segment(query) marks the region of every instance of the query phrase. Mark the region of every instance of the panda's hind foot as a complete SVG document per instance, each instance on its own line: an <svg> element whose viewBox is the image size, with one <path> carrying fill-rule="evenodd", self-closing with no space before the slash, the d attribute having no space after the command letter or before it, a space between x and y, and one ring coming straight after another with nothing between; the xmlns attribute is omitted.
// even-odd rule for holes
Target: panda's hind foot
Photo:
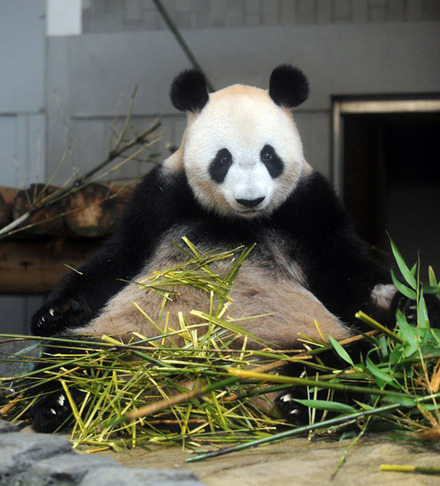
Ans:
<svg viewBox="0 0 440 486"><path fill-rule="evenodd" d="M32 318L31 325L31 330L33 335L42 336L49 336L63 332L64 330L78 327L86 323L92 316L89 308L83 299L59 299L54 301L44 304L40 309L36 311Z"/></svg>
<svg viewBox="0 0 440 486"><path fill-rule="evenodd" d="M282 392L276 397L275 402L277 409L283 418L288 422L295 425L302 426L308 424L309 418L309 408L296 401L296 399L305 398L299 387L292 387Z"/></svg>
<svg viewBox="0 0 440 486"><path fill-rule="evenodd" d="M68 420L72 413L72 410L67 397L64 391L61 389L47 395L40 397L31 409L32 425L34 431L46 433L52 432L65 425L67 425ZM76 403L80 403L84 393L72 389L70 392L71 396Z"/></svg>

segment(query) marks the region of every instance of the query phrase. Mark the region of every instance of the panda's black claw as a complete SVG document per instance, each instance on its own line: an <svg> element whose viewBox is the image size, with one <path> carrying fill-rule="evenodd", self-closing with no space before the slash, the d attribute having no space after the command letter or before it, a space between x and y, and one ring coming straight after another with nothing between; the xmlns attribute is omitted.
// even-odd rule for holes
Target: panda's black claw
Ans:
<svg viewBox="0 0 440 486"><path fill-rule="evenodd" d="M64 392L59 392L41 397L32 408L31 412L32 420L32 425L35 431L40 432L52 432L61 426L62 426L71 413L71 409L66 396Z"/></svg>
<svg viewBox="0 0 440 486"><path fill-rule="evenodd" d="M437 294L424 294L424 298L428 313L429 320L431 327L436 328L440 328L440 296Z"/></svg>
<svg viewBox="0 0 440 486"><path fill-rule="evenodd" d="M68 425L69 419L72 415L72 409L64 390L58 389L51 393L40 397L31 409L32 426L35 431L47 433L52 432L63 426ZM74 388L70 388L69 392L72 399L77 406L81 403L85 395L84 393Z"/></svg>
<svg viewBox="0 0 440 486"><path fill-rule="evenodd" d="M91 317L90 310L83 299L71 299L61 299L50 302L42 306L33 316L31 322L31 331L33 335L44 336L50 336L54 334L59 333L66 329L78 327L87 322Z"/></svg>
<svg viewBox="0 0 440 486"><path fill-rule="evenodd" d="M275 404L282 417L288 422L295 425L304 425L308 423L308 408L296 401L296 398L300 398L301 393L298 388L291 388L291 389L281 392L275 400Z"/></svg>
<svg viewBox="0 0 440 486"><path fill-rule="evenodd" d="M440 327L440 300L438 296L433 294L425 294L424 298L428 313L429 320L431 325L431 327L438 328ZM417 305L414 300L402 297L400 307L408 322L413 325L417 325Z"/></svg>

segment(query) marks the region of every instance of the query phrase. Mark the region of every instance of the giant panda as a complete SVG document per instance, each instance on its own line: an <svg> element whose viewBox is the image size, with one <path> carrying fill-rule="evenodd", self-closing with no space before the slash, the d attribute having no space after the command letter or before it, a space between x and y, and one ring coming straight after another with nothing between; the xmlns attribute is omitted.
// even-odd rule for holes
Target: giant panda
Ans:
<svg viewBox="0 0 440 486"><path fill-rule="evenodd" d="M68 333L121 334L136 331L149 338L158 332L133 305L133 300L155 320L159 316L161 297L136 284L155 270L177 264L186 258L174 243L185 236L202 251L256 245L242 266L230 293L232 301L227 313L233 318L261 315L239 323L255 335L285 349L296 348L299 332L319 339L321 333L339 339L347 338L363 325L353 317L360 308L382 322L392 323L392 302L396 292L389 275L367 252L355 234L350 219L330 184L306 162L300 137L291 110L305 101L308 95L308 81L300 70L289 65L280 65L271 72L268 90L237 84L209 94L203 74L195 70L186 70L175 78L171 87L171 100L175 108L187 114L187 125L180 147L167 159L149 172L134 192L124 211L118 228L99 252L79 268L64 277L32 319L32 333L46 337ZM61 391L40 400L34 407L34 429L46 431L60 424L67 401ZM182 289L170 305L178 309L197 309L206 304L206 297L193 289ZM219 272L228 271L220 265Z"/></svg>

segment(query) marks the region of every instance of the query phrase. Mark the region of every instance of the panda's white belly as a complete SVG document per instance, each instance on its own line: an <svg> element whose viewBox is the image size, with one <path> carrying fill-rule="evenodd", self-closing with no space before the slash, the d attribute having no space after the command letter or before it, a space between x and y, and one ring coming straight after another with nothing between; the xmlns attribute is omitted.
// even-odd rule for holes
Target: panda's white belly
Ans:
<svg viewBox="0 0 440 486"><path fill-rule="evenodd" d="M284 243L281 238L272 236L267 240L271 242L263 251L253 253L244 261L228 295L232 299L222 319L244 319L235 323L262 339L285 349L291 349L297 345L300 333L319 340L330 334L337 339L344 339L351 335L350 330L340 322L338 318L329 312L315 296L305 288L298 267L287 260L283 251ZM81 333L120 335L135 331L149 338L161 334L157 326L168 331L180 329L178 313L182 313L190 324L203 323L202 319L191 314L191 310L209 313L210 303L209 293L190 286L179 286L168 289L179 293L171 296L172 300L164 302L163 295L135 283L131 283L124 288L109 301L99 316L82 328L74 330ZM151 275L155 271L173 267L189 259L172 242L180 239L184 230L180 228L166 236L147 265L134 281L139 282ZM210 268L220 275L225 275L233 263L229 260L212 263ZM214 249L198 245L198 249L203 252ZM248 347L257 347L257 344L248 341ZM240 340L236 340L236 346L242 345ZM182 344L181 339L177 339L178 344Z"/></svg>

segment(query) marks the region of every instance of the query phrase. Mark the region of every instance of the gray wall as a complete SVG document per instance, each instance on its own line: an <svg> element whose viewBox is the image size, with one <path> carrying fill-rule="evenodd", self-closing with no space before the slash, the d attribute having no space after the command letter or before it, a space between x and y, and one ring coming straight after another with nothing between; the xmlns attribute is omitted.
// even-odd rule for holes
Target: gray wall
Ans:
<svg viewBox="0 0 440 486"><path fill-rule="evenodd" d="M326 174L330 171L331 96L337 95L427 93L440 91L440 66L438 59L440 48L440 22L415 23L401 23L302 25L291 27L264 27L183 31L184 36L217 89L237 81L267 87L270 70L279 63L288 62L299 66L310 78L311 98L296 111L296 118L304 141L306 156L311 164ZM124 32L88 34L75 37L50 38L48 44L48 86L57 90L62 101L73 149L72 154L75 163L86 166L101 159L107 151L112 116L120 93L130 94L135 85L139 86L135 104L136 124L146 124L158 115L163 115L164 141L178 142L184 126L181 116L172 108L168 98L169 84L176 73L188 66L187 60L169 31L149 32ZM49 90L47 106L48 114L48 175L56 168L65 148L64 128L54 98ZM143 172L146 168L135 164L123 171L124 176ZM59 173L59 180L65 180L71 173L71 167L65 166Z"/></svg>
<svg viewBox="0 0 440 486"><path fill-rule="evenodd" d="M44 181L46 176L45 161L45 27L44 19L45 9L45 0L1 0L0 5L0 77L1 81L0 102L0 185L16 187L21 187L32 182ZM0 296L0 333L21 333L27 331L30 315L41 303L42 297Z"/></svg>
<svg viewBox="0 0 440 486"><path fill-rule="evenodd" d="M20 187L24 183L36 180L40 181L44 180L45 174L44 164L45 160L45 49L44 0L29 2L25 0L2 0L0 7L0 47L0 77L1 81L0 100L0 164L0 184ZM36 164L38 158L41 164Z"/></svg>
<svg viewBox="0 0 440 486"><path fill-rule="evenodd" d="M158 116L162 116L163 136L157 147L166 157L165 142L178 144L185 125L184 117L173 109L168 98L169 85L176 73L190 65L150 0L82 0L82 35L46 36L44 22L47 5L45 0L0 0L0 74L2 86L0 93L0 184L18 186L49 178L56 172L55 182L61 183L70 178L74 170L85 170L105 158L108 152L112 122L120 95L124 93L121 111L125 112L132 89L138 85L131 132L142 129ZM311 98L296 110L296 119L303 137L306 156L310 163L328 176L331 162L331 96L336 95L440 93L440 1L434 0L162 0L216 88L239 82L267 87L269 74L276 64L288 62L299 66L310 78ZM0 332L21 332L27 329L28 316L41 299L10 296L0 298ZM147 171L150 163L134 161L120 172L119 177L132 177Z"/></svg>
<svg viewBox="0 0 440 486"><path fill-rule="evenodd" d="M407 22L440 20L440 8L438 0L161 0L180 30L272 26L292 26L308 24ZM167 30L167 26L151 0L85 0L83 4L83 32L107 32L145 30Z"/></svg>

